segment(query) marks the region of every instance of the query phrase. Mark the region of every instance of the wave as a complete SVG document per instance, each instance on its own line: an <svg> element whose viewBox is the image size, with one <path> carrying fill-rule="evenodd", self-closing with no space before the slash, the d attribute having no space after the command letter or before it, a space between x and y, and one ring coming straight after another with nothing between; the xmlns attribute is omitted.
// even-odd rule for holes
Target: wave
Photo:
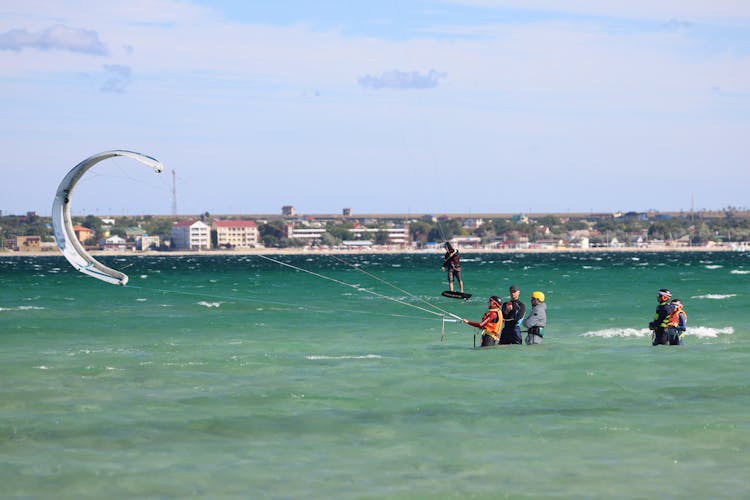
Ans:
<svg viewBox="0 0 750 500"><path fill-rule="evenodd" d="M320 355L307 355L305 359L314 360L331 360L354 359L380 359L383 357L381 355L371 354L365 355L342 355L338 356Z"/></svg>
<svg viewBox="0 0 750 500"><path fill-rule="evenodd" d="M691 299L706 299L721 300L736 297L736 294L709 294L705 295L697 296L692 296Z"/></svg>
<svg viewBox="0 0 750 500"><path fill-rule="evenodd" d="M221 306L222 302L210 302L202 301L197 303L197 305L200 305L209 308L213 308L213 307L217 308Z"/></svg>
<svg viewBox="0 0 750 500"><path fill-rule="evenodd" d="M731 273L729 274L739 274L741 275L750 274L750 270L733 270L729 272Z"/></svg>
<svg viewBox="0 0 750 500"><path fill-rule="evenodd" d="M652 332L646 328L641 329L629 328L611 328L597 331L592 331L581 334L584 337L612 338L617 337L650 337ZM696 327L688 327L685 337L706 338L715 338L721 335L730 335L734 333L734 327L725 327L717 328L698 326Z"/></svg>
<svg viewBox="0 0 750 500"><path fill-rule="evenodd" d="M719 269L723 267L722 265L705 265L704 267L707 269L711 270L715 269Z"/></svg>
<svg viewBox="0 0 750 500"><path fill-rule="evenodd" d="M7 311L15 311L36 310L42 310L46 309L45 307L35 306L20 306L16 307L12 307L8 308L0 307L0 312Z"/></svg>
<svg viewBox="0 0 750 500"><path fill-rule="evenodd" d="M622 337L643 337L650 336L651 332L648 328L641 329L627 328L611 328L603 330L586 332L580 335L586 337L599 337L603 338Z"/></svg>
<svg viewBox="0 0 750 500"><path fill-rule="evenodd" d="M702 327L694 327L692 328L688 327L687 331L686 336L693 336L699 338L715 338L722 334L730 335L734 333L734 327L713 328L707 327Z"/></svg>

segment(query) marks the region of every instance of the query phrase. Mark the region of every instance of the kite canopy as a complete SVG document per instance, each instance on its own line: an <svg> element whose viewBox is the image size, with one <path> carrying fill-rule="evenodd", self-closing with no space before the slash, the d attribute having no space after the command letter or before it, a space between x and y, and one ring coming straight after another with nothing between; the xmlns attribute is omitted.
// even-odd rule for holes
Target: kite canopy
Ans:
<svg viewBox="0 0 750 500"><path fill-rule="evenodd" d="M94 155L84 160L69 171L58 187L52 210L52 221L56 243L59 249L74 268L88 275L113 284L125 285L129 279L126 274L103 265L86 252L75 234L71 218L70 201L73 189L85 172L98 163L109 158L120 156L128 157L152 168L158 173L163 172L163 166L157 159L135 152L123 150L113 150Z"/></svg>

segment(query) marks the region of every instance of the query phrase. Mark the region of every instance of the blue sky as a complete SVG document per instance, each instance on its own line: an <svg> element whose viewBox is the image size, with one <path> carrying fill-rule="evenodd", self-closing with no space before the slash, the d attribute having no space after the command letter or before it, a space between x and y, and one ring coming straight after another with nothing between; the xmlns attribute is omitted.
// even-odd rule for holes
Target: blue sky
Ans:
<svg viewBox="0 0 750 500"><path fill-rule="evenodd" d="M356 213L478 213L717 209L750 206L750 4L734 1L661 1L445 0L361 2L323 1L166 1L108 2L31 0L0 8L0 146L3 152L0 209L6 214L34 211L48 216L57 185L70 168L89 155L112 149L131 149L160 159L167 169L161 176L124 158L101 164L84 177L74 195L73 214L169 214L172 206L172 174L174 169L179 214L277 213L289 203L303 213L338 213L346 206Z"/></svg>

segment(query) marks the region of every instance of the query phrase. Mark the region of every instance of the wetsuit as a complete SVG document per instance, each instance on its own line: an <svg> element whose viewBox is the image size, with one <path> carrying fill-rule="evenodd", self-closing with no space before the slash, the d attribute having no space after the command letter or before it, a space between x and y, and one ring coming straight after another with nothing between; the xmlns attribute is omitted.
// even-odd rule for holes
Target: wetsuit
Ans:
<svg viewBox="0 0 750 500"><path fill-rule="evenodd" d="M468 325L482 329L481 347L492 346L497 344L499 337L499 333L502 326L502 319L500 313L499 308L491 308L483 316L481 322L466 321Z"/></svg>
<svg viewBox="0 0 750 500"><path fill-rule="evenodd" d="M666 331L669 322L673 307L669 302L665 301L666 302L660 302L656 309L654 316L654 321L649 323L649 328L654 331L654 337L652 345L664 345L668 344L668 337Z"/></svg>
<svg viewBox="0 0 750 500"><path fill-rule="evenodd" d="M684 345L683 336L686 331L687 320L687 316L685 312L682 308L674 307L674 305L672 310L666 331L669 345Z"/></svg>
<svg viewBox="0 0 750 500"><path fill-rule="evenodd" d="M500 334L499 344L522 344L522 340L519 322L522 320L525 314L525 305L519 300L515 300L504 303L502 308L504 323L502 330ZM509 303L512 304L512 308L508 311L505 306Z"/></svg>
<svg viewBox="0 0 750 500"><path fill-rule="evenodd" d="M460 261L459 251L454 249L454 250L446 252L444 258L443 268L447 268L448 277L448 281L452 284L455 278L460 282L462 281Z"/></svg>

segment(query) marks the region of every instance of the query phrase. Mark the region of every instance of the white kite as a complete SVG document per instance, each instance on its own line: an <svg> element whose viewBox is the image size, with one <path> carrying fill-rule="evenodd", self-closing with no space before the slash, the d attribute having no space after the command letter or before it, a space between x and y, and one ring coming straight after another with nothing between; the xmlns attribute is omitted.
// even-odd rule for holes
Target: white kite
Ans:
<svg viewBox="0 0 750 500"><path fill-rule="evenodd" d="M86 159L71 169L59 185L53 205L52 212L52 220L56 244L68 261L78 270L91 276L110 283L124 286L128 280L128 275L105 266L88 254L76 237L71 219L70 202L72 192L76 184L86 171L101 161L112 157L123 156L134 159L152 168L158 173L163 172L163 165L156 159L139 153L123 150L116 150L99 153Z"/></svg>

